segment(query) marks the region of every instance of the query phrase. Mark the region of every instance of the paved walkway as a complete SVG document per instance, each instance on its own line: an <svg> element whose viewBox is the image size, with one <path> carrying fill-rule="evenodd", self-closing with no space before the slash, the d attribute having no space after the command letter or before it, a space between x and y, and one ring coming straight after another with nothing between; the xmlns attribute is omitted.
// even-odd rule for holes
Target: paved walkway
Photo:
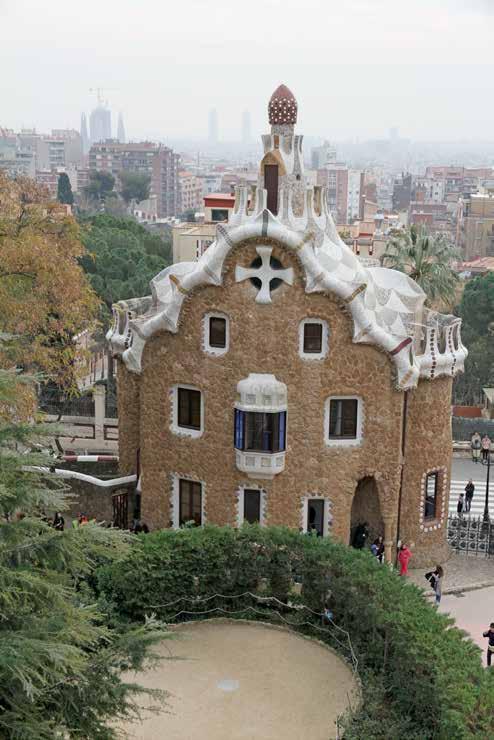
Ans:
<svg viewBox="0 0 494 740"><path fill-rule="evenodd" d="M127 723L121 727L135 740L281 740L326 740L336 737L336 718L347 709L350 698L355 698L356 685L350 668L337 655L320 644L303 638L291 632L256 624L216 621L184 624L174 629L175 639L163 642L161 653L176 660L165 660L137 676L138 684L167 691L166 713L157 715L144 712L141 722ZM135 673L125 677L135 682ZM139 701L145 704L145 699L138 697Z"/></svg>
<svg viewBox="0 0 494 740"><path fill-rule="evenodd" d="M442 564L444 569L443 594L467 591L494 585L494 558L489 558L473 556L469 556L462 554L454 554L446 563ZM436 564L432 562L429 568L410 569L410 578L419 586L425 589L432 598L433 592L424 577L425 572L433 569Z"/></svg>

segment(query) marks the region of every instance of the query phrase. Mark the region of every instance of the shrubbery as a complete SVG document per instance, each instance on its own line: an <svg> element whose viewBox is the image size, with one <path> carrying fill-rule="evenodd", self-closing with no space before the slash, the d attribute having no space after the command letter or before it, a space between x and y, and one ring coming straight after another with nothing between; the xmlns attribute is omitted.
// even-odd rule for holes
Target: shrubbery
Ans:
<svg viewBox="0 0 494 740"><path fill-rule="evenodd" d="M330 589L330 602L336 624L348 631L358 660L364 700L360 709L347 720L345 737L354 740L401 737L416 740L430 738L454 739L494 737L494 683L491 673L482 668L477 646L446 617L427 604L418 588L395 575L368 554L355 551L329 540L303 535L283 528L262 528L246 526L241 529L206 527L202 529L166 530L139 537L127 558L100 571L99 580L102 596L120 618L134 620L151 613L169 621L180 611L201 611L219 608L235 610L238 616L254 617L253 612L241 611L254 603L250 596L232 600L215 598L193 602L190 597L234 596L249 591L300 601L320 613ZM301 597L290 594L293 579L302 581ZM264 619L275 618L267 606L255 609ZM182 597L189 599L164 607ZM321 624L317 616L313 615L314 624Z"/></svg>

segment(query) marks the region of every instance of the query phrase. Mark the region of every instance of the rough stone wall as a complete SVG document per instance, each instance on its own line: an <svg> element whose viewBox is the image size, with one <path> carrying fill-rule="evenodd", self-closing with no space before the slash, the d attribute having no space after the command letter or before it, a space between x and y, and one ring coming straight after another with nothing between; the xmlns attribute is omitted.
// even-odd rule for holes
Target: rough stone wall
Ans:
<svg viewBox="0 0 494 740"><path fill-rule="evenodd" d="M119 454L119 469L122 474L136 473L137 452L140 442L140 418L139 395L141 379L128 371L123 362L118 361L117 387L118 397Z"/></svg>
<svg viewBox="0 0 494 740"><path fill-rule="evenodd" d="M374 476L389 547L396 534L400 475L403 393L395 390L392 360L374 347L352 344L352 320L337 298L320 294L305 294L303 274L295 257L265 238L284 267L292 266L296 272L293 287L284 284L272 293L272 305L255 304L257 290L248 280L237 284L234 280L234 265L249 266L256 255L254 243L244 244L232 250L225 263L223 288L207 287L195 292L183 305L178 334L163 333L149 340L144 351L141 380L119 367L120 456L122 473L133 469L136 448L141 447L142 517L152 529L170 526L173 473L204 482L206 522L235 525L238 488L258 483L266 492L265 520L267 524L284 524L298 529L302 524L302 501L305 496L320 495L330 500L333 519L332 535L345 542L349 541L352 503L358 480ZM237 382L251 373L271 373L288 386L287 446L285 470L270 480L253 480L236 469L233 442L233 412ZM425 385L410 402L409 447L412 460L407 471L401 527L405 537L415 536L417 549L441 538L444 530L419 538L418 519L423 455L419 442L422 426L420 409L433 402L435 411L425 415L439 429L449 411L448 380ZM324 441L324 402L331 395L359 395L363 401L363 441L358 447L327 447ZM203 390L206 428L200 438L179 437L171 432L172 412L171 388L176 384L188 384ZM299 321L309 317L327 320L329 327L329 352L325 360L303 360L299 355ZM216 358L203 352L203 315L211 310L226 313L230 320L230 351ZM430 455L436 465L449 466L450 449L444 431Z"/></svg>
<svg viewBox="0 0 494 740"><path fill-rule="evenodd" d="M427 566L436 562L444 562L449 556L449 550L446 539L452 448L451 419L451 400L452 378L444 377L431 381L421 381L416 389L409 391L407 418L406 440L400 536L411 548L414 558L412 562L413 567ZM437 503L437 516L434 520L424 521L421 515L425 494L425 474L439 469L439 497Z"/></svg>

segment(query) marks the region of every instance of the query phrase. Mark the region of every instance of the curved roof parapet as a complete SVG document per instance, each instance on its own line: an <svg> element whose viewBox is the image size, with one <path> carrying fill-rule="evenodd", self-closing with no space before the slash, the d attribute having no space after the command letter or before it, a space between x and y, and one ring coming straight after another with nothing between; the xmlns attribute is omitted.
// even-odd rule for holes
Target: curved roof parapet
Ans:
<svg viewBox="0 0 494 740"><path fill-rule="evenodd" d="M416 386L419 376L432 378L446 374L454 374L463 368L466 351L461 343L459 319L432 313L423 307L425 295L421 288L405 274L382 267L365 267L341 239L333 241L328 236L328 225L326 221L320 247L315 246L314 224L301 231L294 229L265 209L251 214L235 226L219 225L216 240L196 263L177 263L163 270L151 281L152 297L118 304L116 312L118 320L108 334L114 352L121 355L128 368L137 374L141 369L141 355L148 338L161 331L177 332L183 301L205 285L222 286L224 262L232 249L247 239L269 237L297 256L306 277L306 293L316 292L334 294L347 306L354 323L353 342L373 344L389 354L396 366L398 387L404 389ZM425 351L419 350L416 325L422 326L427 335ZM442 344L438 340L442 335L444 340Z"/></svg>

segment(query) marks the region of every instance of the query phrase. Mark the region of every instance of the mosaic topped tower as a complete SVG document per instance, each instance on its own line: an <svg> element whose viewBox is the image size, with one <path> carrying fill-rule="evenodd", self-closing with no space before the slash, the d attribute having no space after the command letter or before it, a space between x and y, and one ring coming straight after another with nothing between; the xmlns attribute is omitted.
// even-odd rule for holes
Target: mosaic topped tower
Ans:
<svg viewBox="0 0 494 740"><path fill-rule="evenodd" d="M141 516L152 527L178 527L186 522L240 525L243 521L286 525L351 542L356 527L366 522L372 536L384 535L387 557L391 559L399 540L411 545L415 564L447 557L446 522L452 444L450 414L452 377L463 368L466 351L460 339L461 319L426 309L424 291L404 273L361 262L339 236L328 208L325 188L308 186L303 173L302 137L294 132L298 106L288 87L279 87L267 106L272 132L263 136L264 151L256 188L237 187L234 211L228 224L218 224L216 239L197 262L181 262L164 269L150 282L151 295L118 303L108 339L119 362L119 443L122 472L139 474Z"/></svg>

